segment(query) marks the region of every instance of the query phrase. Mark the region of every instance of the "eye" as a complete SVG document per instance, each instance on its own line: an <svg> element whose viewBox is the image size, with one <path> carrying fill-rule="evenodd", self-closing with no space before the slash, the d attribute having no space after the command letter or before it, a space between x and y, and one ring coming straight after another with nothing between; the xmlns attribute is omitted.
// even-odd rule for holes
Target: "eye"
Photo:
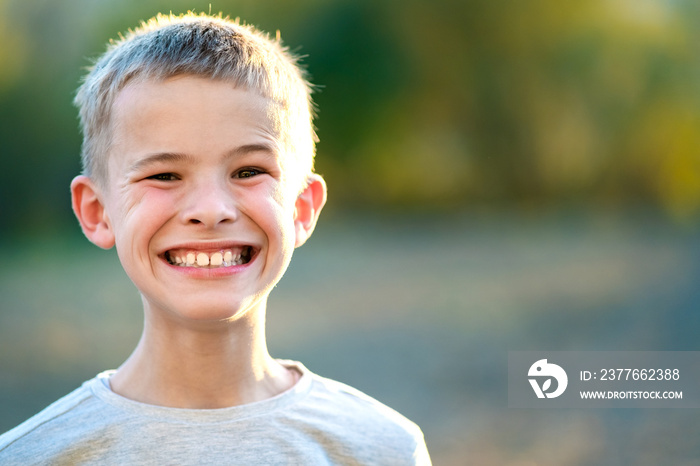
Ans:
<svg viewBox="0 0 700 466"><path fill-rule="evenodd" d="M161 173L150 176L149 176L145 179L148 179L160 181L174 181L178 179L178 178L175 174L171 173Z"/></svg>
<svg viewBox="0 0 700 466"><path fill-rule="evenodd" d="M265 173L261 170L256 168L244 168L242 169L237 171L233 176L235 178L250 178L260 174Z"/></svg>

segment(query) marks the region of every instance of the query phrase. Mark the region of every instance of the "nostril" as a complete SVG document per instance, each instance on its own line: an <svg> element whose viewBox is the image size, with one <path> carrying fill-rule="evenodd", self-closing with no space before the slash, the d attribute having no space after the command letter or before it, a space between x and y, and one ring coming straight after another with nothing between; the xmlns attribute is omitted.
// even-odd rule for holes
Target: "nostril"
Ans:
<svg viewBox="0 0 700 466"><path fill-rule="evenodd" d="M181 212L181 220L186 224L199 227L213 228L222 223L229 223L235 221L237 215L235 206L231 199L225 198L220 192L209 192L202 189L193 192L188 199L189 203Z"/></svg>

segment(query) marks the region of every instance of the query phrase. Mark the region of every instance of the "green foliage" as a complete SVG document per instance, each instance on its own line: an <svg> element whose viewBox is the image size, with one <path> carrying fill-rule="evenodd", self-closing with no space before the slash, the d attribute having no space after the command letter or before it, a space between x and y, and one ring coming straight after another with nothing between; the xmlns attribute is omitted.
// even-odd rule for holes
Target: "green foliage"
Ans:
<svg viewBox="0 0 700 466"><path fill-rule="evenodd" d="M320 111L317 123L320 139L317 168L329 181L332 203L337 206L462 206L477 202L526 203L533 206L573 201L590 205L647 203L661 207L682 219L700 211L700 110L698 90L697 7L690 1L595 0L586 2L479 0L334 1L306 0L294 2L252 1L170 1L118 1L68 0L63 2L0 0L0 155L2 162L0 231L46 228L70 222L67 182L78 171L79 133L71 100L84 66L102 51L108 39L160 11L213 11L244 19L274 34L278 28L287 44L307 57L304 61L319 89L316 98Z"/></svg>

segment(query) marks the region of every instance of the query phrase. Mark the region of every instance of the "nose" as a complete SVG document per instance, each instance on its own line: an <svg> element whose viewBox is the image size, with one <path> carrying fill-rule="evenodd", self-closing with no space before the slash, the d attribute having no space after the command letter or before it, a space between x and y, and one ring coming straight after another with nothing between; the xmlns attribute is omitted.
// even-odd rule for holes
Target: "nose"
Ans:
<svg viewBox="0 0 700 466"><path fill-rule="evenodd" d="M201 225L209 229L214 228L218 225L224 223L230 223L235 221L238 215L234 198L228 186L209 180L202 180L188 190L186 197L185 206L181 213L183 221L188 224Z"/></svg>

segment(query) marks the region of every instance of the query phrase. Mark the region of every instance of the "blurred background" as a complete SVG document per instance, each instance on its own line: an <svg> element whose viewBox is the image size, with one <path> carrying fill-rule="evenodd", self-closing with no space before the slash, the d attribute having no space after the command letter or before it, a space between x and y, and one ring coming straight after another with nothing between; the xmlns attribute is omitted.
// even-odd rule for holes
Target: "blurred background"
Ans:
<svg viewBox="0 0 700 466"><path fill-rule="evenodd" d="M79 170L80 136L72 97L86 66L105 49L105 42L159 12L222 12L274 33L301 56L318 90L314 98L319 107L317 169L329 182L329 201L313 239L299 251L270 301L268 338L273 356L302 360L314 372L351 384L404 413L422 427L435 465L697 464L700 460L698 412L690 410L519 410L507 408L507 352L521 350L699 350L700 312L700 4L691 0L591 0L586 2L482 0L322 0L272 1L0 0L0 252L5 262L0 271L0 431L6 431L103 369L118 367L137 342L141 323L140 298L119 266L115 253L102 251L85 241L70 211L69 182Z"/></svg>

